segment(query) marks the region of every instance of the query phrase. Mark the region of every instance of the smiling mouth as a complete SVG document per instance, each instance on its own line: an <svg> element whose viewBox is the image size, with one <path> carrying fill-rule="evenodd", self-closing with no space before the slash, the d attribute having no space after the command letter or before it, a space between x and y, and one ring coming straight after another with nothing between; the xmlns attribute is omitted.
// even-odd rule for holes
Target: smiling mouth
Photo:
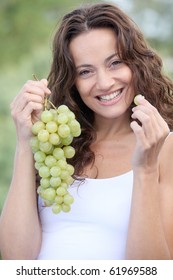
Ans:
<svg viewBox="0 0 173 280"><path fill-rule="evenodd" d="M118 90L113 93L107 95L97 96L97 97L100 101L104 101L104 102L113 100L114 99L115 99L120 96L123 90L124 89L119 89L121 90Z"/></svg>

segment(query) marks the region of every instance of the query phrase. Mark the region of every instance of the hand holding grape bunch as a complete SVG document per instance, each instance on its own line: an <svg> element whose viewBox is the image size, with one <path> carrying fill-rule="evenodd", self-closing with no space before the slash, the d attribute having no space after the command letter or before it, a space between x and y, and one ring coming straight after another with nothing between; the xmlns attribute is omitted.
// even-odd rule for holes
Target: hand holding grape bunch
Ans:
<svg viewBox="0 0 173 280"><path fill-rule="evenodd" d="M33 124L32 129L33 136L31 139L31 145L33 153L34 153L35 167L38 171L39 176L41 177L40 181L40 185L38 188L38 193L43 200L46 206L52 206L53 213L58 213L62 211L69 212L72 204L74 200L68 191L68 187L73 181L72 175L74 174L74 167L66 161L75 155L75 149L71 145L74 137L78 137L81 133L81 128L79 122L75 118L74 113L65 105L61 105L57 108L47 99L45 99L45 108L41 115L40 119ZM50 109L47 109L47 105L48 101L54 107Z"/></svg>

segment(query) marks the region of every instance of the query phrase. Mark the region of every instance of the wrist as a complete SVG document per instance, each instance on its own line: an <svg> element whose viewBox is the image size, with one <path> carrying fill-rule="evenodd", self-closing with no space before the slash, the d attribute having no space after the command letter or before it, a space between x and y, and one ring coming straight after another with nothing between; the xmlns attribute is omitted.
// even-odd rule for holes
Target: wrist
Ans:
<svg viewBox="0 0 173 280"><path fill-rule="evenodd" d="M158 182L159 180L159 167L157 164L156 166L141 168L136 168L133 170L134 174L134 179L135 179L144 183L145 182Z"/></svg>
<svg viewBox="0 0 173 280"><path fill-rule="evenodd" d="M20 153L25 153L27 152L32 153L32 147L31 149L30 139L26 140L20 141L17 141L16 147L16 151Z"/></svg>
<svg viewBox="0 0 173 280"><path fill-rule="evenodd" d="M159 167L158 165L153 165L155 166L143 167L137 167L133 168L134 173L144 175L150 175L150 174L152 175L158 173Z"/></svg>

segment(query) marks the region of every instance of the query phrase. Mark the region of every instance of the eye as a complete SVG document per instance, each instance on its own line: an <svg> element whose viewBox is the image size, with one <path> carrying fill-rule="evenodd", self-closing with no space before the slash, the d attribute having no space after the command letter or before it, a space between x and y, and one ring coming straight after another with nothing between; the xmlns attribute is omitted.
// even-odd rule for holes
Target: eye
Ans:
<svg viewBox="0 0 173 280"><path fill-rule="evenodd" d="M91 76L94 72L92 69L83 69L78 72L78 76L80 76L82 78L87 78Z"/></svg>
<svg viewBox="0 0 173 280"><path fill-rule="evenodd" d="M110 67L115 67L120 64L123 63L121 60L115 60L111 62Z"/></svg>
<svg viewBox="0 0 173 280"><path fill-rule="evenodd" d="M89 74L91 72L88 70L81 70L79 73L80 76L85 76Z"/></svg>

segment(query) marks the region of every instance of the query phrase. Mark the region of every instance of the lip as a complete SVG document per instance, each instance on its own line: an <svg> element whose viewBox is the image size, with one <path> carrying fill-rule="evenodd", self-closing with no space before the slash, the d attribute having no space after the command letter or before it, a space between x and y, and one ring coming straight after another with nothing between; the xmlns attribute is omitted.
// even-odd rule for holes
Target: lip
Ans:
<svg viewBox="0 0 173 280"><path fill-rule="evenodd" d="M97 96L96 97L96 98L100 105L105 106L110 106L115 104L118 103L121 98L122 98L124 89L123 88L119 88L121 89L118 89L110 93L106 93L105 95L105 93L101 95ZM99 97L112 94L118 91L121 91L121 94L113 99L111 100L103 100L105 101L101 100L103 101L99 100L99 98L97 97Z"/></svg>

